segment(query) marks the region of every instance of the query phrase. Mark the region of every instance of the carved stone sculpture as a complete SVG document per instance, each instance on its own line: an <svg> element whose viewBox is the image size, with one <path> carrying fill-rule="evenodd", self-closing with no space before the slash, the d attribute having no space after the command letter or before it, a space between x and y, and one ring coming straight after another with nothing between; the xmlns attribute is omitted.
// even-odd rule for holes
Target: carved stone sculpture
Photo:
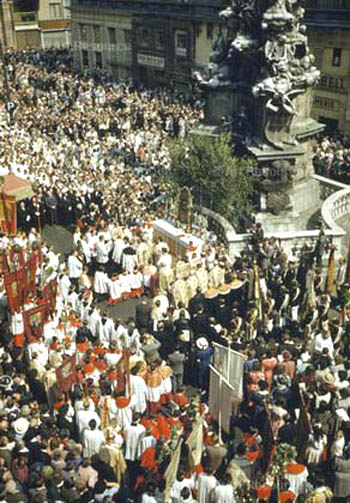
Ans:
<svg viewBox="0 0 350 503"><path fill-rule="evenodd" d="M231 0L231 4L219 14L225 24L214 45L211 60L211 77L206 81L197 73L196 75L203 89L229 89L234 93L244 92L247 103L249 92L255 100L251 100L250 109L262 108L260 131L254 132L254 127L250 127L252 142L255 136L259 136L270 145L277 149L282 150L297 143L291 125L293 120L298 114L296 98L317 82L320 74L313 64L314 59L308 48L305 25L301 23L304 13L304 0ZM251 122L257 124L256 115L248 110L246 114ZM276 121L275 114L280 114L278 125L280 132L279 139L276 134ZM226 28L227 36L223 35ZM233 117L232 124L236 123Z"/></svg>

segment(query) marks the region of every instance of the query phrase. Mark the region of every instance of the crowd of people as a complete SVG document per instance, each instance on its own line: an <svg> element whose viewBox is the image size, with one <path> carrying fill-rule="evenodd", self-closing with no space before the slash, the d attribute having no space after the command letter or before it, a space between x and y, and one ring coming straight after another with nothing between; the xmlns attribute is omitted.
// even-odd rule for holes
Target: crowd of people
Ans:
<svg viewBox="0 0 350 503"><path fill-rule="evenodd" d="M318 175L329 177L344 183L349 184L350 180L350 139L346 134L335 133L337 134L326 135L322 135L318 140L314 158L314 165L315 171Z"/></svg>
<svg viewBox="0 0 350 503"><path fill-rule="evenodd" d="M0 501L38 503L53 502L228 503L248 501L301 501L311 495L313 502L331 501L330 485L335 498L350 498L349 339L350 278L346 259L338 256L332 273L325 274L322 265L329 251L322 231L314 249L303 248L300 257L288 256L278 239L265 237L260 225L253 228L249 247L232 257L213 235L199 247L190 242L184 253L176 254L168 238L154 235L152 221L164 215L163 205L154 203L164 192L164 174L169 168L168 145L173 137L184 137L203 114L196 100L175 92L137 88L130 82L117 83L109 75L82 76L71 71L68 51L7 51L6 56L10 97L17 107L11 116L0 103L0 175L11 172L31 182L36 195L18 205L18 235L1 238L2 257L6 256L10 273L18 266L18 252L27 261L40 246L40 260L37 265L35 292L27 295L19 309L11 309L8 287L2 278L0 297ZM215 343L245 355L242 398L232 415L230 431L222 431L208 404L209 370ZM27 335L26 312L40 307L46 286L54 280L59 285L48 317ZM42 228L58 224L72 231L72 251L63 257L42 236ZM63 389L57 373L68 361L74 377L69 391ZM112 305L127 302L136 313L127 319L114 318ZM285 445L289 462L276 474L276 446Z"/></svg>

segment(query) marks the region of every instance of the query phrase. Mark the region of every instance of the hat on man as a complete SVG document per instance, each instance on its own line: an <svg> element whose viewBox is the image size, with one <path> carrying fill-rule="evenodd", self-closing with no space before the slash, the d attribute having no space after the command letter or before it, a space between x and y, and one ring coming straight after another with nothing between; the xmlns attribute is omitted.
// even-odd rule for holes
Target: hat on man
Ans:
<svg viewBox="0 0 350 503"><path fill-rule="evenodd" d="M196 342L197 348L200 350L206 350L209 346L209 344L206 338L204 337L200 337Z"/></svg>
<svg viewBox="0 0 350 503"><path fill-rule="evenodd" d="M25 435L29 427L29 423L27 419L23 417L21 417L12 423L12 425L15 431L18 435Z"/></svg>

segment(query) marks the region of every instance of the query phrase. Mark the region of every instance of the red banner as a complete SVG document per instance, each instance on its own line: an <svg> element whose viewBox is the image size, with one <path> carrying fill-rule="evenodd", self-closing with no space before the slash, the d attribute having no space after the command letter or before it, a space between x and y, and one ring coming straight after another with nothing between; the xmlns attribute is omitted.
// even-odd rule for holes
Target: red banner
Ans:
<svg viewBox="0 0 350 503"><path fill-rule="evenodd" d="M126 393L130 397L130 381L129 358L129 353L124 350L123 355L116 365L117 383L117 391L120 393Z"/></svg>
<svg viewBox="0 0 350 503"><path fill-rule="evenodd" d="M9 309L11 313L18 312L22 304L23 297L22 284L22 271L16 271L12 273L8 273L4 274L4 281L8 303Z"/></svg>
<svg viewBox="0 0 350 503"><path fill-rule="evenodd" d="M49 302L52 311L56 309L57 292L58 286L57 282L57 278L54 278L47 283L43 289L43 298Z"/></svg>
<svg viewBox="0 0 350 503"><path fill-rule="evenodd" d="M36 281L36 272L41 262L42 258L41 251L40 247L25 263L23 269L23 283L24 297L26 297L30 294L35 298L37 294Z"/></svg>
<svg viewBox="0 0 350 503"><path fill-rule="evenodd" d="M24 266L25 262L24 255L24 251L22 247L18 247L17 251L13 245L10 250L10 259L12 264L18 268L20 268Z"/></svg>
<svg viewBox="0 0 350 503"><path fill-rule="evenodd" d="M0 195L0 223L2 232L8 235L15 235L17 231L17 219L16 196L10 196L6 195L2 192Z"/></svg>
<svg viewBox="0 0 350 503"><path fill-rule="evenodd" d="M6 250L1 250L0 259L0 273L3 274L8 273L9 271L8 259L7 255Z"/></svg>
<svg viewBox="0 0 350 503"><path fill-rule="evenodd" d="M23 312L24 324L24 329L26 337L29 342L33 342L37 340L37 338L41 336L43 332L43 326L47 321L49 317L50 307L49 302L45 302L33 308Z"/></svg>
<svg viewBox="0 0 350 503"><path fill-rule="evenodd" d="M70 356L72 357L67 358L64 362L56 371L57 384L61 392L69 392L73 385L76 381L76 370L75 355Z"/></svg>

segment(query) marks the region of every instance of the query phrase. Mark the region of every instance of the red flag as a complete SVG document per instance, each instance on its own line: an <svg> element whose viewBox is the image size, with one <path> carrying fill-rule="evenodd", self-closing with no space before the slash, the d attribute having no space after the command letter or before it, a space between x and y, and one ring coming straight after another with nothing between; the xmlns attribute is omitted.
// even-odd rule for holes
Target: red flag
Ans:
<svg viewBox="0 0 350 503"><path fill-rule="evenodd" d="M129 360L129 356L128 352L124 350L121 358L116 365L117 381L117 391L120 393L126 393L130 396L130 379Z"/></svg>
<svg viewBox="0 0 350 503"><path fill-rule="evenodd" d="M7 296L9 309L11 313L18 312L22 304L22 290L21 275L22 277L21 271L17 271L10 273L6 273L4 276L4 281L6 293Z"/></svg>
<svg viewBox="0 0 350 503"><path fill-rule="evenodd" d="M5 250L1 250L0 267L0 273L3 274L8 273L9 271L8 258Z"/></svg>
<svg viewBox="0 0 350 503"><path fill-rule="evenodd" d="M47 300L51 306L51 310L55 310L56 306L57 294L58 285L57 284L57 278L54 278L47 283L43 289L43 298Z"/></svg>
<svg viewBox="0 0 350 503"><path fill-rule="evenodd" d="M7 195L2 192L0 196L0 220L1 230L7 235L15 235L17 231L17 218L16 197Z"/></svg>
<svg viewBox="0 0 350 503"><path fill-rule="evenodd" d="M68 357L58 369L56 369L56 377L58 386L61 392L69 392L77 379L76 372L76 368L75 355L70 356L72 357Z"/></svg>
<svg viewBox="0 0 350 503"><path fill-rule="evenodd" d="M24 251L22 247L18 247L16 250L14 245L10 250L10 260L12 264L16 264L17 268L23 267L25 262L24 257Z"/></svg>
<svg viewBox="0 0 350 503"><path fill-rule="evenodd" d="M32 342L36 341L38 337L42 335L44 325L47 321L49 317L50 307L49 303L46 300L45 302L33 308L23 312L24 325L24 329L28 342Z"/></svg>

